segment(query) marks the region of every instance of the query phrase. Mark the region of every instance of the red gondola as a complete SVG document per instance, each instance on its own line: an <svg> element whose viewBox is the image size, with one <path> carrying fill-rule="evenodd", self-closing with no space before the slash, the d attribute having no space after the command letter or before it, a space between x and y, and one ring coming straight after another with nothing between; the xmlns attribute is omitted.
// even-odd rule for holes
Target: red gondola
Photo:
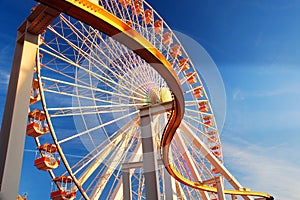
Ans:
<svg viewBox="0 0 300 200"><path fill-rule="evenodd" d="M143 8L142 1L138 0L135 0L134 3L134 5L132 7L132 12L136 14L137 15L139 15L143 13Z"/></svg>
<svg viewBox="0 0 300 200"><path fill-rule="evenodd" d="M205 133L208 135L212 135L217 134L217 131L213 130L211 130Z"/></svg>
<svg viewBox="0 0 300 200"><path fill-rule="evenodd" d="M216 142L217 141L217 137L216 136L212 136L208 138L208 141L212 143L212 142Z"/></svg>
<svg viewBox="0 0 300 200"><path fill-rule="evenodd" d="M164 45L168 46L172 44L173 42L172 36L170 32L167 32L163 34L163 36L162 41Z"/></svg>
<svg viewBox="0 0 300 200"><path fill-rule="evenodd" d="M212 171L213 173L218 174L220 172L215 168L213 168Z"/></svg>
<svg viewBox="0 0 300 200"><path fill-rule="evenodd" d="M163 23L162 25L162 20L156 20L154 23L154 31L157 35L158 34L162 33L163 29L163 25L162 27Z"/></svg>
<svg viewBox="0 0 300 200"><path fill-rule="evenodd" d="M201 106L199 109L199 111L204 113L207 112L209 111L207 110L209 110L207 106Z"/></svg>
<svg viewBox="0 0 300 200"><path fill-rule="evenodd" d="M196 73L194 72L190 72L186 74L187 82L192 85L193 83L194 85L197 81L196 76L195 78Z"/></svg>
<svg viewBox="0 0 300 200"><path fill-rule="evenodd" d="M126 6L131 5L131 0L118 0L120 4L124 7L128 7Z"/></svg>
<svg viewBox="0 0 300 200"><path fill-rule="evenodd" d="M42 125L38 123L34 122L32 122L28 124L26 129L26 133L27 135L35 138L36 137L38 137L43 135L49 132L49 131L48 127L42 127Z"/></svg>
<svg viewBox="0 0 300 200"><path fill-rule="evenodd" d="M180 46L178 45L176 45L170 48L171 57L172 56L174 58L176 58L182 55L182 53L180 49Z"/></svg>
<svg viewBox="0 0 300 200"><path fill-rule="evenodd" d="M30 105L32 105L37 102L41 100L41 98L40 94L35 94L34 96L33 92L31 92L30 97Z"/></svg>
<svg viewBox="0 0 300 200"><path fill-rule="evenodd" d="M202 86L198 86L194 88L193 91L194 91L193 94L195 97L195 98L199 98L203 97L203 91L202 93L203 87Z"/></svg>
<svg viewBox="0 0 300 200"><path fill-rule="evenodd" d="M198 103L200 107L202 106L206 106L207 105L207 101L201 101Z"/></svg>
<svg viewBox="0 0 300 200"><path fill-rule="evenodd" d="M34 164L38 169L47 171L50 170L57 168L60 164L60 159L55 156L55 154L57 151L56 145L47 143L38 147L41 153L39 157L35 159Z"/></svg>
<svg viewBox="0 0 300 200"><path fill-rule="evenodd" d="M42 111L37 109L35 110L34 110L30 112L29 111L28 117L31 118L36 119L34 120L44 121L46 118L44 111Z"/></svg>
<svg viewBox="0 0 300 200"><path fill-rule="evenodd" d="M72 200L76 198L76 191L72 190L73 181L71 177L69 176L61 176L54 179L53 178L53 182L56 183L52 185L55 187L52 191L50 195L50 198L53 200Z"/></svg>
<svg viewBox="0 0 300 200"><path fill-rule="evenodd" d="M34 165L37 169L46 171L54 169L58 167L59 167L60 163L60 161L55 159L56 158L49 157L45 157L43 156L39 158L34 161Z"/></svg>
<svg viewBox="0 0 300 200"><path fill-rule="evenodd" d="M218 150L220 147L220 145L218 145L210 147L211 150Z"/></svg>
<svg viewBox="0 0 300 200"><path fill-rule="evenodd" d="M129 26L132 26L133 22L130 20L129 20L125 23Z"/></svg>
<svg viewBox="0 0 300 200"><path fill-rule="evenodd" d="M213 153L216 157L220 157L222 155L220 151L214 151Z"/></svg>
<svg viewBox="0 0 300 200"><path fill-rule="evenodd" d="M28 136L34 137L38 137L45 134L49 132L49 128L48 127L45 123L45 121L46 117L44 112L36 109L36 110L29 112L28 116L30 120L29 124L27 125L26 132Z"/></svg>
<svg viewBox="0 0 300 200"><path fill-rule="evenodd" d="M143 16L143 20L145 20L146 24L148 24L154 21L153 20L152 10L148 9L146 9Z"/></svg>
<svg viewBox="0 0 300 200"><path fill-rule="evenodd" d="M204 121L205 119L207 121L212 119L212 115L206 115L202 117Z"/></svg>
<svg viewBox="0 0 300 200"><path fill-rule="evenodd" d="M188 59L187 58L183 58L179 60L179 67L182 71L186 71L186 70L190 69L189 62L188 64Z"/></svg>
<svg viewBox="0 0 300 200"><path fill-rule="evenodd" d="M205 128L209 128L209 127L213 126L213 122L209 120L210 121L206 121L204 122Z"/></svg>

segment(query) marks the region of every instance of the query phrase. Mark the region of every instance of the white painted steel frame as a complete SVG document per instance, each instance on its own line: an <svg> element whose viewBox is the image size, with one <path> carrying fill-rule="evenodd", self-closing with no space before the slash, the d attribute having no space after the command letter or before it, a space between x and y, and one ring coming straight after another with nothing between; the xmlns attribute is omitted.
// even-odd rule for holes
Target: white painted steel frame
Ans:
<svg viewBox="0 0 300 200"><path fill-rule="evenodd" d="M21 172L26 131L27 120L28 114L29 100L33 74L36 63L38 39L40 38L35 34L27 33L27 27L25 32L18 32L18 37L19 39L16 44L14 57L8 92L0 136L0 147L1 154L0 158L1 172L0 176L1 180L1 198L9 200L10 199L17 199L19 183Z"/></svg>

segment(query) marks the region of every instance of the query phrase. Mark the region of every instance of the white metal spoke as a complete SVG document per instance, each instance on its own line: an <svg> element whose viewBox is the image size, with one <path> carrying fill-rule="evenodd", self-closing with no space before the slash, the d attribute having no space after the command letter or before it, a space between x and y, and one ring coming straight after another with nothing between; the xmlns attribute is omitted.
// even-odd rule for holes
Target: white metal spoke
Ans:
<svg viewBox="0 0 300 200"><path fill-rule="evenodd" d="M67 138L63 139L58 142L60 144L68 141L81 136L95 130L102 128L106 126L114 123L120 120L124 119L133 115L137 114L140 111L136 111L134 112L133 112L129 114L123 116L110 121L99 125L95 127L91 128L90 129L73 135Z"/></svg>
<svg viewBox="0 0 300 200"><path fill-rule="evenodd" d="M107 169L104 176L106 178L101 179L96 185L96 187L94 187L91 197L93 199L99 199L101 193L108 182L108 180L112 175L119 164L120 164L121 160L125 158L125 154L130 148L128 147L132 145L132 142L130 142L130 141L134 134L127 134L127 135L123 140L120 145L113 150L114 153L111 156L107 163L110 166L107 166ZM119 171L122 169L120 168L117 170ZM124 149L126 149L125 151L124 153Z"/></svg>
<svg viewBox="0 0 300 200"><path fill-rule="evenodd" d="M75 51L76 51L86 59L96 63L97 64L93 65L96 69L105 74L97 65L100 65L111 72L115 77L116 78L120 78L123 80L125 80L122 76L118 75L108 67L107 67L105 63L102 62L97 53L93 53L94 56L98 57L98 59L96 59L88 54L81 50L69 40L65 39L65 40L69 45L73 47ZM105 84L112 83L117 84L110 76L102 77L93 72L89 71L83 67L82 67L77 63L69 59L66 59L65 56L61 57L59 57L55 56L57 55L46 50L43 50L50 55L54 56L68 63L73 66L75 66L80 69L86 71L94 77L100 80L100 81L103 80ZM55 31L56 30L51 29L53 32L61 37L62 37L60 34ZM92 51L94 50L89 47L88 47L90 51ZM130 91L130 88L126 88L127 91ZM110 58L106 56L107 60L108 59ZM111 86L109 87L113 88L115 87ZM57 51L53 49L53 48L51 49L55 51ZM48 46L48 48L51 48L51 47ZM105 53L102 54L106 55ZM102 51L101 48L100 51ZM110 62L112 62L111 59ZM133 91L134 93L136 92L134 91Z"/></svg>
<svg viewBox="0 0 300 200"><path fill-rule="evenodd" d="M62 117L73 116L83 114L83 115L90 114L97 114L110 113L127 111L128 109L132 108L132 109L136 107L137 106L143 106L147 105L143 103L139 104L138 103L134 104L122 104L110 105L88 106L72 107L48 108L48 111L57 111L49 114L52 117Z"/></svg>
<svg viewBox="0 0 300 200"><path fill-rule="evenodd" d="M106 150L112 147L119 142L129 129L133 129L131 128L137 125L134 125L137 123L137 119L132 119L134 120L131 120L121 128L110 136L107 140L103 141L97 148L95 148L93 152L91 152L76 164L72 167L74 168L78 166L81 166L73 173L76 175L78 173L93 161L96 159L98 160L96 161L97 163L100 158L98 158L101 153L103 158L105 158L103 156L104 154L108 155L105 153L103 153L103 151L108 153L110 152ZM108 143L108 144L106 147L105 144ZM83 183L84 183L84 181L80 181ZM83 175L80 176L83 177ZM99 164L101 163L100 161Z"/></svg>
<svg viewBox="0 0 300 200"><path fill-rule="evenodd" d="M54 83L59 83L63 85L70 86L75 87L73 88L78 88L88 90L88 91L92 90L92 91L101 93L115 96L124 98L128 98L128 96L121 93L117 93L105 90L104 90L97 88L93 88L86 86L74 83L58 80L47 77L43 77L43 81L44 80L50 81ZM130 97L130 99L139 100L139 101L143 101L146 99L136 97L132 96L134 97Z"/></svg>

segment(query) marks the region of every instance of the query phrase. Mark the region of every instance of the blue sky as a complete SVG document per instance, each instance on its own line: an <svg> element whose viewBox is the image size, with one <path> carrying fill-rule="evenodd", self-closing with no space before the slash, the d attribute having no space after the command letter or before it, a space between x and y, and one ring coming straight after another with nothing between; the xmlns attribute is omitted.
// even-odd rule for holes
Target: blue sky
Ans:
<svg viewBox="0 0 300 200"><path fill-rule="evenodd" d="M279 199L297 199L300 194L298 189L300 185L297 181L300 177L299 135L300 129L300 90L300 41L299 16L300 2L296 0L283 1L277 0L246 0L242 1L236 0L225 1L209 0L193 0L187 1L183 4L168 0L160 1L151 0L147 1L156 9L172 28L191 37L204 47L216 64L219 70L225 86L227 107L226 121L221 136L224 154L225 164L240 181L244 186L270 193ZM35 2L30 0L21 1L0 1L0 20L2 27L0 33L0 88L7 88L17 28L26 17ZM30 192L34 187L29 183L41 180L50 180L47 173L37 172L34 167L30 168L34 155L31 151L24 152L25 165L20 192ZM0 90L0 112L2 113L5 100L6 90ZM50 187L50 182L41 182L44 187L40 190L48 198ZM28 177L38 177L29 181ZM32 195L30 199L39 198Z"/></svg>

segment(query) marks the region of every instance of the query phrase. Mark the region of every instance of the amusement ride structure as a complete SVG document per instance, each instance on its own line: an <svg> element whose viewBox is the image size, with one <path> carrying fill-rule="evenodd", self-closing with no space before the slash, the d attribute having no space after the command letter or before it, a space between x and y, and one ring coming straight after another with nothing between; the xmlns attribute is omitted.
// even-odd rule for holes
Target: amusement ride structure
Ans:
<svg viewBox="0 0 300 200"><path fill-rule="evenodd" d="M223 200L227 198L236 199L274 199L269 194L251 191L240 184L223 165L222 148L214 115L206 89L192 62L181 43L166 23L148 3L142 0L40 0L28 17L19 28L9 88L0 137L1 158L1 195L7 199L16 199L21 167L25 136L32 137L35 141L38 153L33 163L37 169L46 171L51 175L53 189L49 193L51 200L74 199L205 199ZM223 185L233 188L228 190Z"/></svg>

